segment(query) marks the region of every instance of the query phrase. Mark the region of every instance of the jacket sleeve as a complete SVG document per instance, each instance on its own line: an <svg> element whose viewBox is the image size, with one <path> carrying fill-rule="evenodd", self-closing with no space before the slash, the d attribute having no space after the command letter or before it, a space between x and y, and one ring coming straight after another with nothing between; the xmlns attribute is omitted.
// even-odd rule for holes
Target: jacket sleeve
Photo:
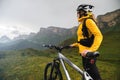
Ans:
<svg viewBox="0 0 120 80"><path fill-rule="evenodd" d="M94 36L94 41L92 45L89 49L89 50L94 52L95 51L98 49L103 39L102 33L100 31L95 22L91 19L87 19L86 22L86 26Z"/></svg>
<svg viewBox="0 0 120 80"><path fill-rule="evenodd" d="M70 46L74 47L78 47L79 45L77 42L70 45Z"/></svg>

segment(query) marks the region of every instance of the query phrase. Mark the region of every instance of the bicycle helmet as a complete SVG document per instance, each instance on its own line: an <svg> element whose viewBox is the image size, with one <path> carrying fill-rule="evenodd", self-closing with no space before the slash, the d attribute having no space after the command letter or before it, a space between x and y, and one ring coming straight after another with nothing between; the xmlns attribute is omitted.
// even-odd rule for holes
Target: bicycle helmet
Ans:
<svg viewBox="0 0 120 80"><path fill-rule="evenodd" d="M92 12L92 9L95 7L92 5L86 4L82 4L78 6L77 11L78 12L83 11L88 12Z"/></svg>
<svg viewBox="0 0 120 80"><path fill-rule="evenodd" d="M82 4L78 6L77 11L78 21L81 22L81 20L84 20L82 19L87 18L93 15L92 13L92 9L95 7L92 5L86 4Z"/></svg>

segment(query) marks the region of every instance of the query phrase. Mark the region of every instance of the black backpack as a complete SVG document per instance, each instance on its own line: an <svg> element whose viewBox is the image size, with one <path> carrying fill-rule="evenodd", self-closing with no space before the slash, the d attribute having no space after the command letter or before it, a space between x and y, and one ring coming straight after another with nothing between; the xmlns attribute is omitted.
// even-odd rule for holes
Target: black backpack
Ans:
<svg viewBox="0 0 120 80"><path fill-rule="evenodd" d="M86 18L83 23L82 30L83 34L82 34L85 38L86 36L86 39L82 39L77 43L79 43L84 46L91 47L94 41L94 37L93 33L91 37L89 37L89 33L87 28L86 25L86 20L88 19L92 19L94 21L92 18Z"/></svg>

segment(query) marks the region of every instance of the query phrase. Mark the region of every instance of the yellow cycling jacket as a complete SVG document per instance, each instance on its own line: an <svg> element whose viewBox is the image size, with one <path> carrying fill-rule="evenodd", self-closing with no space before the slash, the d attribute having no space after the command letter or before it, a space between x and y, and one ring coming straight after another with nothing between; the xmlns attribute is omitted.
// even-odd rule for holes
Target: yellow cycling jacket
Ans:
<svg viewBox="0 0 120 80"><path fill-rule="evenodd" d="M98 50L99 47L103 39L103 37L100 31L95 22L96 21L92 21L94 20L88 18L85 23L86 23L86 26L88 30L88 32L91 37L92 33L94 35L94 39L93 43L91 47L87 47L80 44L81 43L77 43L77 42L72 44L71 46L76 47L80 48L79 49L79 53L81 53L85 50L89 50L89 51L93 52L97 50ZM82 35L83 31L82 33L83 20L80 25L79 24L77 32L78 40L79 41L82 39L84 39L84 36Z"/></svg>

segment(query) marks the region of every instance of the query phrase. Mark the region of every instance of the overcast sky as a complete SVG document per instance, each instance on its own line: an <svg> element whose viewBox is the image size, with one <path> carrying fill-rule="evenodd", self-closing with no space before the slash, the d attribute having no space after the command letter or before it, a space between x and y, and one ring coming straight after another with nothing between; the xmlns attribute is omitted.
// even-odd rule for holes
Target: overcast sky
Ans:
<svg viewBox="0 0 120 80"><path fill-rule="evenodd" d="M12 38L19 35L20 34L28 34L31 32L38 32L40 29L40 27L44 27L53 26L59 27L70 28L74 26L78 25L76 14L76 9L79 4L83 4L85 3L94 5L95 7L94 11L93 11L96 16L98 15L105 14L105 13L113 11L120 8L119 4L120 2L120 0L0 0L0 36L6 35Z"/></svg>

